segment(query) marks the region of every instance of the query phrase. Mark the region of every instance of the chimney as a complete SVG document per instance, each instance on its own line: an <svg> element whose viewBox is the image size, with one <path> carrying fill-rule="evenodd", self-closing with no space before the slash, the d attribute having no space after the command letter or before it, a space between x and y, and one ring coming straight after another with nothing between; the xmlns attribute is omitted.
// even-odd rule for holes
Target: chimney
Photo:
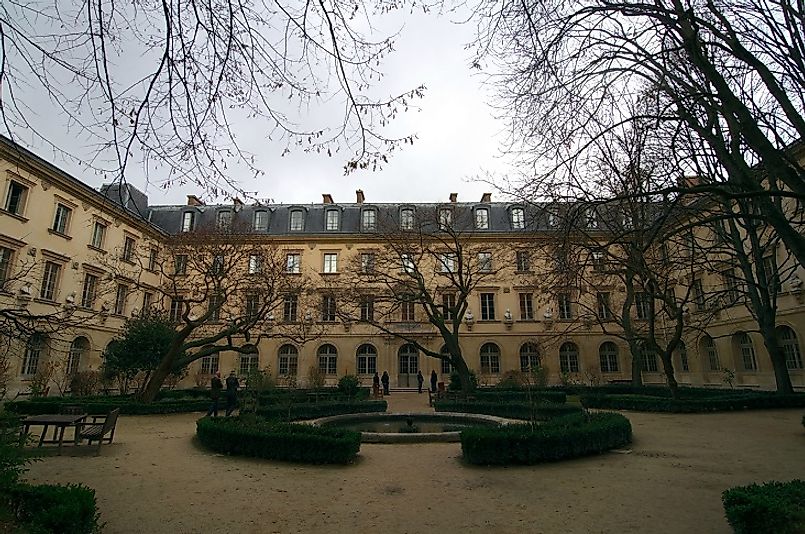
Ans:
<svg viewBox="0 0 805 534"><path fill-rule="evenodd" d="M456 203L457 201L457 193L450 193L449 199L451 203Z"/></svg>
<svg viewBox="0 0 805 534"><path fill-rule="evenodd" d="M200 199L194 195L187 195L187 205L190 206L203 206L206 204Z"/></svg>
<svg viewBox="0 0 805 534"><path fill-rule="evenodd" d="M702 181L700 176L692 175L684 176L678 180L678 187L683 188L692 188L701 185Z"/></svg>
<svg viewBox="0 0 805 534"><path fill-rule="evenodd" d="M361 189L357 189L359 190L356 190L356 201L359 205L360 204L364 203L365 199L364 193Z"/></svg>
<svg viewBox="0 0 805 534"><path fill-rule="evenodd" d="M331 194L325 194L322 194L323 202L325 204L333 204L334 202Z"/></svg>
<svg viewBox="0 0 805 534"><path fill-rule="evenodd" d="M485 193L482 195L481 202L484 203L490 203L491 201L491 193Z"/></svg>
<svg viewBox="0 0 805 534"><path fill-rule="evenodd" d="M233 197L233 208L235 213L237 213L241 211L243 207L243 204L241 200L237 197Z"/></svg>

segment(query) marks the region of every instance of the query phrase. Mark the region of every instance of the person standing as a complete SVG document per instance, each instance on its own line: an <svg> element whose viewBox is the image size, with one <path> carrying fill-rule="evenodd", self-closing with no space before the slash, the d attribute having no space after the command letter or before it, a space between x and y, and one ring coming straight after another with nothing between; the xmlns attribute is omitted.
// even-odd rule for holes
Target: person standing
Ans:
<svg viewBox="0 0 805 534"><path fill-rule="evenodd" d="M383 389L384 395L389 395L389 380L390 382L389 376L387 371L384 371L384 372L381 378L381 382L383 386Z"/></svg>
<svg viewBox="0 0 805 534"><path fill-rule="evenodd" d="M380 395L380 378L377 372L375 372L372 381L372 386L373 398L378 398Z"/></svg>
<svg viewBox="0 0 805 534"><path fill-rule="evenodd" d="M432 370L430 377L430 383L431 391L436 394L437 388L437 381L438 379L437 374L435 370Z"/></svg>
<svg viewBox="0 0 805 534"><path fill-rule="evenodd" d="M234 370L232 370L226 380L226 416L229 417L237 406L237 393L239 386L239 381Z"/></svg>
<svg viewBox="0 0 805 534"><path fill-rule="evenodd" d="M420 369L417 373L418 393L421 394L422 392L422 387L424 382L424 378Z"/></svg>
<svg viewBox="0 0 805 534"><path fill-rule="evenodd" d="M218 417L218 407L220 395L223 388L223 383L220 377L220 372L216 372L211 379L211 404L206 415L207 416Z"/></svg>

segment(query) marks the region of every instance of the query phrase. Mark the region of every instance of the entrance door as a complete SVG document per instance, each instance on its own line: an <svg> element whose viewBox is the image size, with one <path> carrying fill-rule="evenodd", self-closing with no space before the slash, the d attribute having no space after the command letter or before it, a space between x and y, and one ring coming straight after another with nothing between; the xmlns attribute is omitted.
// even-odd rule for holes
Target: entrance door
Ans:
<svg viewBox="0 0 805 534"><path fill-rule="evenodd" d="M407 344L401 347L398 352L399 369L398 380L398 387L406 387L408 388L417 386L418 356L418 351L413 345Z"/></svg>

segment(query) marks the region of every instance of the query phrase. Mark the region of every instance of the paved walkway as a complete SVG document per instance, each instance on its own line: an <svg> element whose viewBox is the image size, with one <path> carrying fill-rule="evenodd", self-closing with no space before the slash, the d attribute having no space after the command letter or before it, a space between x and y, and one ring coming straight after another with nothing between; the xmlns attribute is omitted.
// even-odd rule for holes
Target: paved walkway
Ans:
<svg viewBox="0 0 805 534"><path fill-rule="evenodd" d="M428 394L425 390L420 395L415 391L397 391L391 390L391 394L383 398L388 402L388 412L433 412L433 408L428 406Z"/></svg>

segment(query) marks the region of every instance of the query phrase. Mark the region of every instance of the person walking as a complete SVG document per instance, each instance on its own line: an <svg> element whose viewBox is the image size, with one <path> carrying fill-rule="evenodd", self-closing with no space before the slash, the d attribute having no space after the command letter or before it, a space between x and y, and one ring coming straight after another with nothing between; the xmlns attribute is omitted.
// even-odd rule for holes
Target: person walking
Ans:
<svg viewBox="0 0 805 534"><path fill-rule="evenodd" d="M424 378L420 369L417 373L418 393L421 394L422 392L422 387L424 382Z"/></svg>
<svg viewBox="0 0 805 534"><path fill-rule="evenodd" d="M229 417L237 406L237 394L239 386L239 381L234 370L232 370L226 380L226 416Z"/></svg>
<svg viewBox="0 0 805 534"><path fill-rule="evenodd" d="M381 378L381 382L383 386L383 389L384 395L389 395L389 380L390 382L389 376L387 371L384 371L384 372Z"/></svg>
<svg viewBox="0 0 805 534"><path fill-rule="evenodd" d="M211 379L211 404L206 415L207 416L218 417L218 409L220 394L223 388L223 383L220 377L220 372L216 372Z"/></svg>
<svg viewBox="0 0 805 534"><path fill-rule="evenodd" d="M437 388L437 381L438 379L437 374L435 370L432 370L430 377L430 383L431 391L436 394Z"/></svg>

